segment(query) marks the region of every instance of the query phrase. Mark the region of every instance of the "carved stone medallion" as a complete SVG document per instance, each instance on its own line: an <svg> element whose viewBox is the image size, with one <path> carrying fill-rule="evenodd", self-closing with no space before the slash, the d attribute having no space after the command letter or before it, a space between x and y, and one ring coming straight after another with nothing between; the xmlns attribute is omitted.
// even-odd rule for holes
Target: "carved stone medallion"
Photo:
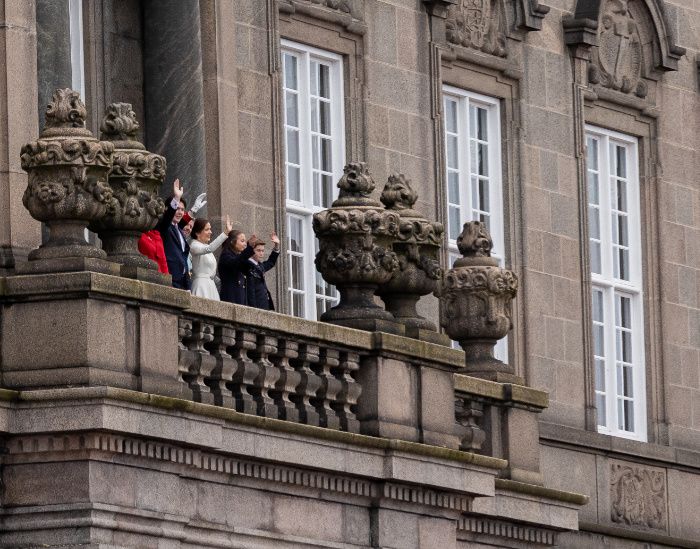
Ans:
<svg viewBox="0 0 700 549"><path fill-rule="evenodd" d="M666 483L665 472L622 463L611 463L611 518L612 522L624 524L629 526L642 527L665 530L667 522Z"/></svg>
<svg viewBox="0 0 700 549"><path fill-rule="evenodd" d="M498 0L459 0L457 4L448 9L446 24L446 33L448 42L458 45L479 50L500 57L506 57L506 38L503 29L504 25L502 11Z"/></svg>
<svg viewBox="0 0 700 549"><path fill-rule="evenodd" d="M628 6L629 0L608 0L603 10L599 27L599 46L593 55L589 69L589 80L592 84L596 84L625 93L633 93L639 97L646 97L649 88L643 78L643 64L642 43L637 22L633 19Z"/></svg>

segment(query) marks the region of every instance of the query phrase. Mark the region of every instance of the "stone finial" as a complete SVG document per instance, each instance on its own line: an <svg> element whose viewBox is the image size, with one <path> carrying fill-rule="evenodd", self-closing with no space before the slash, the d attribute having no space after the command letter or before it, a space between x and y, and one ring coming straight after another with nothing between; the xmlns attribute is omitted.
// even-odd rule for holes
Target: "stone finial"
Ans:
<svg viewBox="0 0 700 549"><path fill-rule="evenodd" d="M120 271L123 276L161 283L168 282L156 272L156 264L138 252L138 240L142 232L150 230L165 210L165 206L158 194L165 176L166 162L164 157L149 152L136 137L140 125L130 103L113 103L108 105L101 126L101 137L115 147L113 163L108 182L115 198L110 201L106 215L92 222L88 228L99 234L105 251L111 261L121 264Z"/></svg>
<svg viewBox="0 0 700 549"><path fill-rule="evenodd" d="M464 223L462 232L457 239L457 246L459 251L465 258L476 257L490 257L493 244L491 237L484 223L479 221L472 221Z"/></svg>
<svg viewBox="0 0 700 549"><path fill-rule="evenodd" d="M131 104L127 103L113 103L108 106L100 127L101 134L100 138L104 140L115 141L137 141L137 133L140 128Z"/></svg>
<svg viewBox="0 0 700 549"><path fill-rule="evenodd" d="M331 208L318 212L313 217L313 229L319 241L319 249L315 261L316 268L327 282L336 286L340 294L340 303L320 316L322 321L372 331L402 330L402 326L396 323L391 313L380 308L374 301L374 295L379 285L387 282L399 267L399 262L392 248L393 243L397 236L400 218L397 212L384 210L380 203L369 196L375 187L375 183L366 164L362 162L351 162L345 166L343 175L338 184L340 191L339 198L333 202Z"/></svg>
<svg viewBox="0 0 700 549"><path fill-rule="evenodd" d="M375 182L366 163L364 162L349 162L343 169L343 175L337 184L339 191L339 196L332 206L364 205L378 207L379 203L370 197L376 186Z"/></svg>
<svg viewBox="0 0 700 549"><path fill-rule="evenodd" d="M411 187L410 182L402 173L392 173L389 177L386 185L381 195L380 200L387 209L396 210L408 210L412 209L417 200L418 196L417 192Z"/></svg>
<svg viewBox="0 0 700 549"><path fill-rule="evenodd" d="M463 255L445 275L440 289L441 309L441 324L452 339L458 341L464 350L466 359L465 370L472 376L513 383L522 383L522 379L516 376L512 366L504 363L493 356L493 348L499 339L505 337L512 326L512 301L517 294L518 280L514 272L500 267L495 258L490 257L492 240L484 223L477 221L464 223L463 231L458 239L459 250Z"/></svg>
<svg viewBox="0 0 700 549"><path fill-rule="evenodd" d="M392 249L399 259L399 268L395 270L391 279L380 285L377 293L385 303L387 309L400 322L405 326L406 335L436 343L450 343L436 333L436 325L417 314L416 305L421 297L434 292L442 275L438 257L442 240L443 228L441 224L429 221L418 212L412 208L418 197L417 192L411 187L410 180L401 173L391 174L381 195L381 202L386 206L387 212L396 212L399 217L398 233Z"/></svg>
<svg viewBox="0 0 700 549"><path fill-rule="evenodd" d="M68 88L63 89L56 89L49 104L46 109L45 116L45 128L85 128L85 121L87 114L86 108L80 97L78 92Z"/></svg>

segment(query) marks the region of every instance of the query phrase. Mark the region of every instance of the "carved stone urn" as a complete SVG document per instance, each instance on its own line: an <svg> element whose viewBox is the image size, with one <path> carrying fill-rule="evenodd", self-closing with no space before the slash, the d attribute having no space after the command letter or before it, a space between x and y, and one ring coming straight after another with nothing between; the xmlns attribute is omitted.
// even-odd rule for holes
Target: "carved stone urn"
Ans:
<svg viewBox="0 0 700 549"><path fill-rule="evenodd" d="M398 258L391 248L396 237L400 219L398 213L385 210L378 201L369 197L375 187L375 183L365 163L354 162L344 166L344 174L338 183L339 197L329 209L316 213L313 219L313 229L319 241L319 249L314 262L325 281L336 286L340 294L340 303L320 316L322 321L371 331L388 331L394 333L403 333L403 327L394 320L393 316L375 303L374 296L378 286L387 282L399 266Z"/></svg>
<svg viewBox="0 0 700 549"><path fill-rule="evenodd" d="M499 267L496 259L491 257L492 241L484 223L477 221L464 223L462 232L457 240L458 248L463 257L455 261L453 268L446 272L440 289L441 309L441 324L449 336L460 343L466 354L466 370L470 375L503 382L522 383L522 379L515 376L513 368L494 357L493 349L498 340L506 336L512 326L511 313L512 300L517 295L518 279L512 271Z"/></svg>
<svg viewBox="0 0 700 549"><path fill-rule="evenodd" d="M149 152L137 139L139 125L130 103L112 103L107 108L101 126L101 139L111 142L115 148L112 167L108 180L113 194L104 216L91 222L90 229L98 233L109 259L122 264L121 275L133 278L151 278L149 271L156 273L158 265L138 252L138 241L141 233L152 229L166 208L158 193L165 177L166 161L164 157Z"/></svg>
<svg viewBox="0 0 700 549"><path fill-rule="evenodd" d="M419 197L404 174L391 174L380 198L388 211L395 212L399 215L399 225L396 239L393 245L393 251L397 254L399 266L389 281L381 285L377 292L384 302L388 311L406 328L406 336L449 344L447 337L438 335L434 324L417 313L416 306L421 296L431 294L435 291L442 276L442 270L439 263L439 257L444 229L442 224L429 221L412 208Z"/></svg>
<svg viewBox="0 0 700 549"><path fill-rule="evenodd" d="M77 92L70 89L56 89L45 113L45 127L38 140L24 145L21 150L21 166L28 174L28 185L23 196L23 204L34 218L45 223L49 229L49 240L40 247L29 254L29 271L78 270L85 267L87 259L101 259L106 256L105 252L86 241L85 230L90 223L104 216L112 198L112 191L107 182L107 177L112 165L113 143L97 140L85 126L86 109ZM43 264L34 269L33 260Z"/></svg>

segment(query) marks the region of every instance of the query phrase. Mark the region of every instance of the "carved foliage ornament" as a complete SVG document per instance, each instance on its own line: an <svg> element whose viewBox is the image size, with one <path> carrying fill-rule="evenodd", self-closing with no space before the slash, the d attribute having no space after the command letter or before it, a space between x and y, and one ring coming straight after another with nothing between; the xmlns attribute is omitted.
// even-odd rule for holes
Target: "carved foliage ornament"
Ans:
<svg viewBox="0 0 700 549"><path fill-rule="evenodd" d="M603 8L599 28L598 49L593 53L589 70L589 80L592 84L596 84L625 93L633 93L639 97L644 98L648 92L648 87L643 78L643 58L642 43L637 22L633 18L629 8L629 0L608 0Z"/></svg>
<svg viewBox="0 0 700 549"><path fill-rule="evenodd" d="M446 33L448 42L461 46L479 50L500 57L506 57L506 36L504 30L503 10L499 0L458 0L457 4L448 8L446 23Z"/></svg>
<svg viewBox="0 0 700 549"><path fill-rule="evenodd" d="M667 520L665 476L663 472L614 462L611 466L611 520L616 523L620 523L632 526L638 526L656 529L665 529Z"/></svg>

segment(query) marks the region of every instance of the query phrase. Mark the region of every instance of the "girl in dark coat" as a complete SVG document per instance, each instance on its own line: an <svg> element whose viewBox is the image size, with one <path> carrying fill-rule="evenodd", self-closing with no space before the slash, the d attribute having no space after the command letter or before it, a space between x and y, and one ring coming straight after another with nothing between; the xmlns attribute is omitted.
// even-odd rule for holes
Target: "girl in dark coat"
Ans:
<svg viewBox="0 0 700 549"><path fill-rule="evenodd" d="M254 249L247 243L245 234L238 230L231 230L229 234L218 262L218 271L221 284L220 299L224 301L243 305L247 305L246 277L250 264L248 260L254 253ZM250 240L257 239L253 234Z"/></svg>
<svg viewBox="0 0 700 549"><path fill-rule="evenodd" d="M265 242L257 240L251 243L254 250L254 256L248 259L250 265L246 276L247 294L248 305L254 307L267 310L274 310L274 306L271 295L267 287L264 276L265 273L275 267L279 255L280 245L280 240L274 232L271 235L271 240L274 244L274 248L267 260L263 261L265 249Z"/></svg>

